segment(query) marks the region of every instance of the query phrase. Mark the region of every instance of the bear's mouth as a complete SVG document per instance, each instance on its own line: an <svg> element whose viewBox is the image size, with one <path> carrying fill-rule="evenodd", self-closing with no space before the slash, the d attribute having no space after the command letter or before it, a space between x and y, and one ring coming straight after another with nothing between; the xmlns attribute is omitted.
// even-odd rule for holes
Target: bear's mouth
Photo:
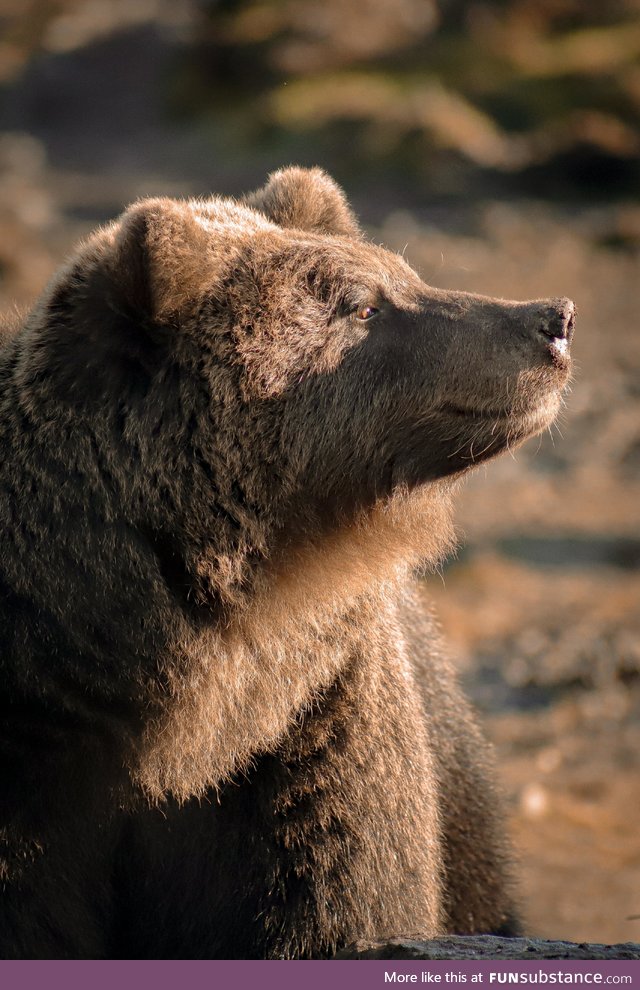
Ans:
<svg viewBox="0 0 640 990"><path fill-rule="evenodd" d="M521 396L519 402L516 398L513 403L507 406L474 406L448 401L439 406L437 410L439 415L476 423L492 424L496 427L516 427L536 421L551 420L555 417L560 403L561 389L552 389L536 396L525 397Z"/></svg>
<svg viewBox="0 0 640 990"><path fill-rule="evenodd" d="M495 456L506 446L511 448L550 426L559 411L561 400L561 391L556 390L510 406L484 407L469 406L448 402L439 408L438 412L448 420L459 422L459 434L455 441L457 445L454 453L449 455L451 459L468 458L475 463ZM469 453L464 453L468 445Z"/></svg>
<svg viewBox="0 0 640 990"><path fill-rule="evenodd" d="M519 414L515 413L513 408L478 408L463 406L458 404L447 402L442 405L438 408L438 412L445 415L451 415L461 418L479 420L494 420L509 419Z"/></svg>

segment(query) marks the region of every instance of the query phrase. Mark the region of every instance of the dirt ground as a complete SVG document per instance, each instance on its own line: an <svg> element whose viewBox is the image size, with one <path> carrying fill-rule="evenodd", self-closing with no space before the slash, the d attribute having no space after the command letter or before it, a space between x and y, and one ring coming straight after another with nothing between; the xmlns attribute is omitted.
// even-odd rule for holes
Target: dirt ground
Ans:
<svg viewBox="0 0 640 990"><path fill-rule="evenodd" d="M426 581L467 688L477 703L496 749L496 759L510 811L524 913L530 933L579 941L640 941L640 449L640 208L630 205L568 212L534 203L515 205L492 202L475 206L459 216L439 210L390 214L373 236L402 252L430 283L519 299L558 295L574 297L578 307L575 380L558 428L470 477L460 493L457 516L461 545L459 556ZM191 191L154 180L78 176L49 168L37 140L6 134L0 141L0 310L27 306L75 240L120 204L145 193Z"/></svg>

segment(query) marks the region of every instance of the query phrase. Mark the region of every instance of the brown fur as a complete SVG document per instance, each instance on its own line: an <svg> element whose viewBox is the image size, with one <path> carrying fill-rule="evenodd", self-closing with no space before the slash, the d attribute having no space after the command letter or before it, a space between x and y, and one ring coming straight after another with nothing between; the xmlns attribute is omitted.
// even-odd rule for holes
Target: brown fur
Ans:
<svg viewBox="0 0 640 990"><path fill-rule="evenodd" d="M0 512L4 536L0 572L0 762L6 783L0 809L6 853L0 864L7 890L0 916L2 955L307 956L329 954L351 939L391 933L506 930L513 920L499 812L483 743L411 586L415 567L435 564L451 544L451 482L469 467L546 426L556 412L570 363L553 341L570 335L573 309L565 299L517 303L431 289L397 256L364 240L341 190L320 170L288 169L244 202L144 200L82 246L51 284L21 330L7 339L0 357Z"/></svg>

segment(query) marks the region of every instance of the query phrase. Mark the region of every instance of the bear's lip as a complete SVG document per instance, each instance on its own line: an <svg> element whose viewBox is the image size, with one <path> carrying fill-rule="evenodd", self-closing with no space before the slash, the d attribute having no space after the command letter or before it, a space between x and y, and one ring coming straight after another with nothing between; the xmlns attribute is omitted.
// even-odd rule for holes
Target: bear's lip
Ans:
<svg viewBox="0 0 640 990"><path fill-rule="evenodd" d="M450 415L460 418L489 421L522 421L545 412L546 408L560 397L564 390L570 377L571 365L567 340L558 340L549 345L549 353L554 365L553 372L554 381L548 383L546 388L541 388L536 396L530 396L525 399L514 396L514 402L500 407L466 405L462 402L448 400L438 404L436 412L441 415Z"/></svg>
<svg viewBox="0 0 640 990"><path fill-rule="evenodd" d="M455 403L447 402L438 407L438 412L446 414L452 414L459 417L478 419L507 419L514 417L514 410L504 408L500 409L476 408L463 406Z"/></svg>
<svg viewBox="0 0 640 990"><path fill-rule="evenodd" d="M527 433L530 427L533 431L539 428L538 423L547 419L551 420L557 412L560 390L540 396L539 400L521 408L513 407L492 408L468 407L457 403L447 402L438 407L437 412L441 415L454 416L460 419L471 420L477 423L502 423L506 426L524 427Z"/></svg>

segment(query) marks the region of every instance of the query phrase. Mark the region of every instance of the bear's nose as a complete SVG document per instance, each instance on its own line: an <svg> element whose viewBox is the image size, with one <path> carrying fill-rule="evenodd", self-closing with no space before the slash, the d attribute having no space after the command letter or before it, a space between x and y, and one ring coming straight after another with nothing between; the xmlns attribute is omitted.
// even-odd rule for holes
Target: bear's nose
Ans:
<svg viewBox="0 0 640 990"><path fill-rule="evenodd" d="M538 329L541 334L551 340L562 340L570 343L573 334L575 322L575 306L572 300L564 298L550 300L547 306L539 316Z"/></svg>

